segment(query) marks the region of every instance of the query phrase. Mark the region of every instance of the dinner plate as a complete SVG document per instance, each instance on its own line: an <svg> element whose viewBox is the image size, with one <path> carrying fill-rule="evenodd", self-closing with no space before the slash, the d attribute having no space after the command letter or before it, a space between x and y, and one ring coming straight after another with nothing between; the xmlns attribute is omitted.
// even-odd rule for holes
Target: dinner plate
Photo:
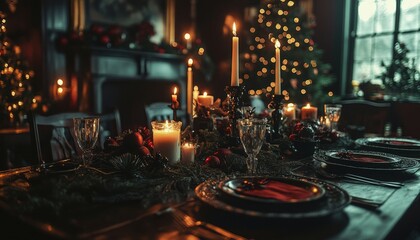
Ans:
<svg viewBox="0 0 420 240"><path fill-rule="evenodd" d="M214 208L231 213L250 217L278 219L292 219L315 218L325 217L343 210L350 202L350 198L349 194L338 186L316 179L306 178L294 176L287 176L287 178L312 182L320 186L325 190L324 199L316 208L306 209L304 208L300 211L287 211L282 208L278 209L274 208L270 209L259 209L247 208L246 206L240 205L233 201L226 201L222 192L219 188L220 181L216 180L209 180L202 183L195 188L195 193L198 198L199 199L206 204Z"/></svg>
<svg viewBox="0 0 420 240"><path fill-rule="evenodd" d="M326 157L326 161L331 163L335 163L353 166L367 167L378 168L387 168L391 167L397 163L401 161L401 158L395 155L388 154L380 152L365 151L353 150L331 150L324 153Z"/></svg>
<svg viewBox="0 0 420 240"><path fill-rule="evenodd" d="M226 196L238 201L242 201L246 203L259 205L266 204L275 207L283 207L288 209L292 206L299 206L306 205L317 202L325 195L325 191L323 187L306 179L300 179L281 177L283 178L261 177L241 177L239 178L229 179L219 182L219 188Z"/></svg>
<svg viewBox="0 0 420 240"><path fill-rule="evenodd" d="M328 156L321 152L313 155L313 159L316 161L322 162L326 164L325 166L326 170L333 172L345 172L358 173L366 175L373 175L391 177L396 177L402 174L409 174L413 173L420 168L420 162L413 159L401 157L400 161L388 167L384 168L365 166L345 165L347 164L333 163L328 161Z"/></svg>
<svg viewBox="0 0 420 240"><path fill-rule="evenodd" d="M396 154L401 156L410 157L420 157L420 141L415 139L395 138L373 137L375 138L360 138L355 140L355 144L362 149L366 150L377 151L388 153Z"/></svg>

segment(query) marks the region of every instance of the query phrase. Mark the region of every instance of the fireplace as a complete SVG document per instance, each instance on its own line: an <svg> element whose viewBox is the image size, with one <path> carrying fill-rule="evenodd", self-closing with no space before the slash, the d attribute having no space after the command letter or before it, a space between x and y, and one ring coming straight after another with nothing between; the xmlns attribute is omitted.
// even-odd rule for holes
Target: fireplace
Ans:
<svg viewBox="0 0 420 240"><path fill-rule="evenodd" d="M145 115L144 106L154 102L170 102L171 92L175 85L180 89L179 99L181 108L185 110L186 102L186 78L185 74L186 68L183 56L167 54L150 53L132 50L115 49L111 49L95 47L89 47L77 52L74 56L76 69L80 73L79 94L79 104L86 101L84 95L88 92L90 96L87 106L91 112L102 113L109 112L116 108L119 109L121 116L122 128L125 129L147 124ZM84 85L89 86L89 90L85 89Z"/></svg>

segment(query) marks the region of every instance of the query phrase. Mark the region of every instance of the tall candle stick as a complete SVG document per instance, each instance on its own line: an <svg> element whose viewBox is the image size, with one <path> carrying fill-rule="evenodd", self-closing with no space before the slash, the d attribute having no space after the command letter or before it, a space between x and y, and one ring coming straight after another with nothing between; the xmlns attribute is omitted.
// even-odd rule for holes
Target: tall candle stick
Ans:
<svg viewBox="0 0 420 240"><path fill-rule="evenodd" d="M281 95L281 72L280 65L281 67L280 58L280 43L277 39L276 41L275 46L275 95Z"/></svg>
<svg viewBox="0 0 420 240"><path fill-rule="evenodd" d="M190 116L192 116L193 110L192 112L193 106L193 74L192 69L193 59L190 58L188 61L187 78L187 111Z"/></svg>
<svg viewBox="0 0 420 240"><path fill-rule="evenodd" d="M175 86L174 91L171 97L172 101L172 103L176 103L177 101L177 89Z"/></svg>
<svg viewBox="0 0 420 240"><path fill-rule="evenodd" d="M231 86L239 86L239 49L239 39L236 35L236 25L237 24L233 23L233 34L234 36L232 38L232 66L231 73Z"/></svg>

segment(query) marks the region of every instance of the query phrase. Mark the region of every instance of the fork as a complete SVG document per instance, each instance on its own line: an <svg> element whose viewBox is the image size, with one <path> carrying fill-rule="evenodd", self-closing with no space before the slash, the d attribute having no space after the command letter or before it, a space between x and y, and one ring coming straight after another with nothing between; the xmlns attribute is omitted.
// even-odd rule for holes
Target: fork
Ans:
<svg viewBox="0 0 420 240"><path fill-rule="evenodd" d="M199 237L209 238L210 233L217 234L218 237L222 239L227 239L246 240L246 238L240 236L223 229L212 224L196 220L190 216L177 209L173 208L172 209L172 214L175 221L182 229L185 232L191 232L189 233L200 235ZM203 228L210 231L205 234L203 232L193 231L194 228ZM213 237L210 237L211 238L213 239Z"/></svg>

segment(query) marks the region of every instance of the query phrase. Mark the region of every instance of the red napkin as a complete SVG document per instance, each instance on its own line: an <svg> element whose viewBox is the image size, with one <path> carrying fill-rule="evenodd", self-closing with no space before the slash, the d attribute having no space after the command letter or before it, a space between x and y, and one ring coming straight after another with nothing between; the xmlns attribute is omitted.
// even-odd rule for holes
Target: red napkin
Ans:
<svg viewBox="0 0 420 240"><path fill-rule="evenodd" d="M378 163L383 163L387 162L386 160L379 158L372 157L366 156L358 156L355 155L351 156L348 160L363 162Z"/></svg>
<svg viewBox="0 0 420 240"><path fill-rule="evenodd" d="M399 141L385 141L385 143L393 145L416 145L412 143L411 142Z"/></svg>
<svg viewBox="0 0 420 240"><path fill-rule="evenodd" d="M246 190L242 191L243 194L255 197L273 199L285 202L289 202L308 198L314 195L314 193L304 188L285 183L276 181L270 181L263 185L261 189L256 189Z"/></svg>

